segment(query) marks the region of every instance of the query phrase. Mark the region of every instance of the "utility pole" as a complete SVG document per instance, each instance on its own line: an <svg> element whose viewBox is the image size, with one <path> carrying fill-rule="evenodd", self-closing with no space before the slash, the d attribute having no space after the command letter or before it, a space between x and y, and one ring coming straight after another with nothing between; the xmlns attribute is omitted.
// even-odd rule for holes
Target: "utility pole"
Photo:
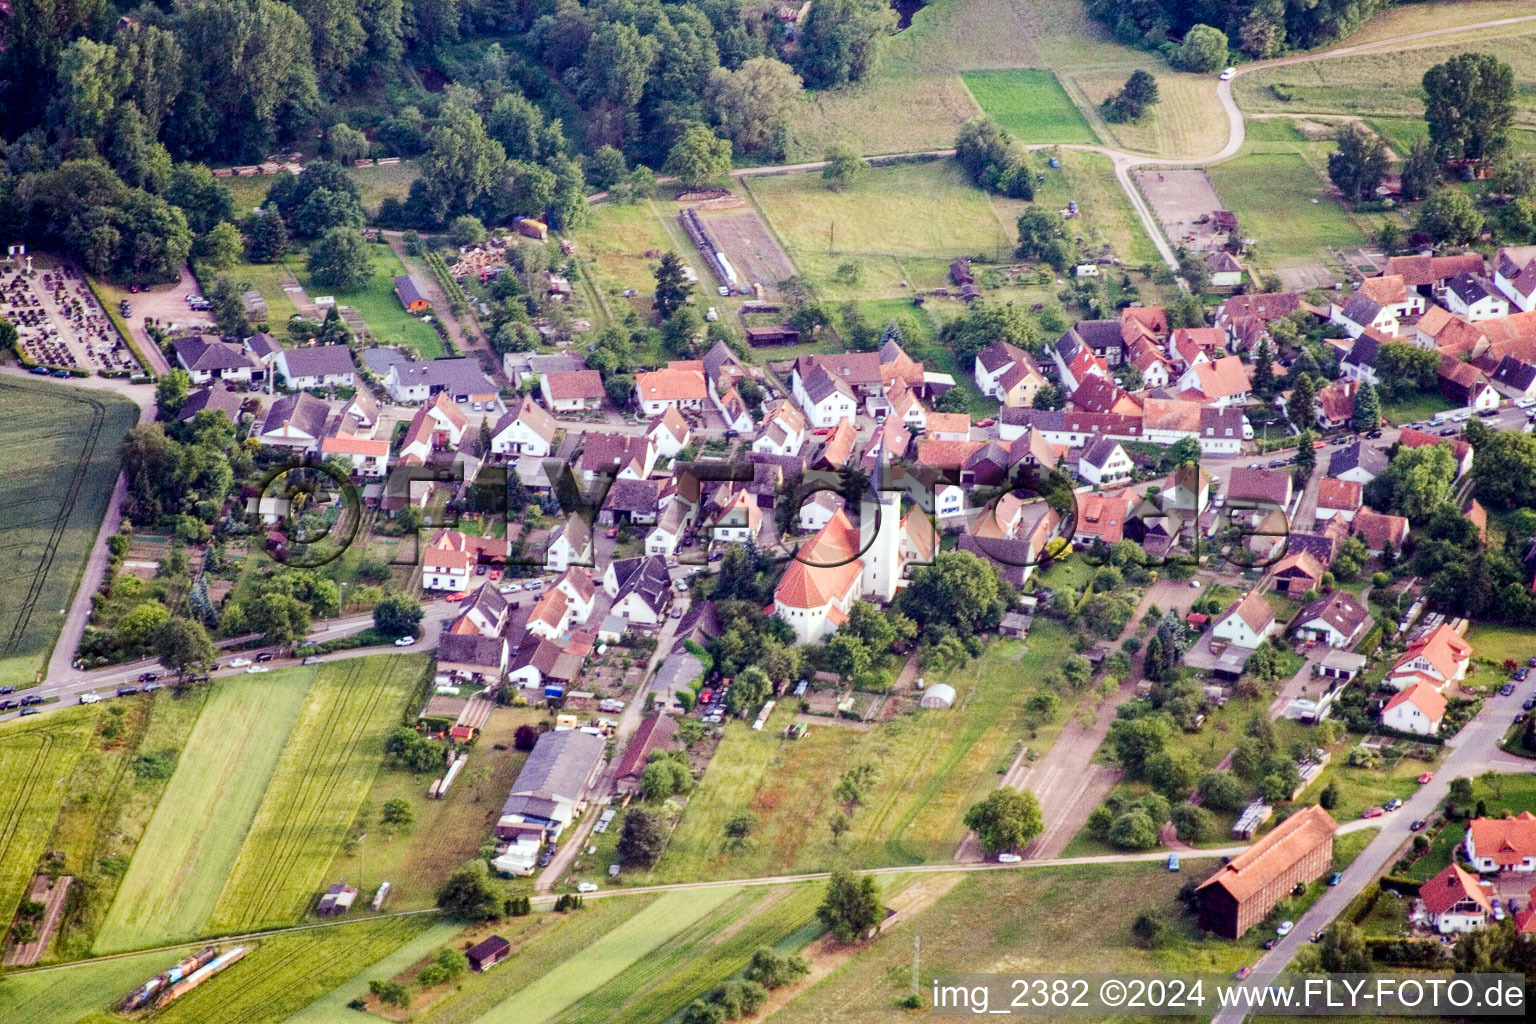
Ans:
<svg viewBox="0 0 1536 1024"><path fill-rule="evenodd" d="M913 996L920 999L919 982L919 965L920 943L920 936L914 935L913 962L912 976Z"/></svg>
<svg viewBox="0 0 1536 1024"><path fill-rule="evenodd" d="M835 220L829 224L829 233L828 254L829 256L833 255L834 250L835 230Z"/></svg>
<svg viewBox="0 0 1536 1024"><path fill-rule="evenodd" d="M365 855L365 841L367 837L366 832L359 837L359 853L360 857L359 880L358 893L360 897L364 895Z"/></svg>

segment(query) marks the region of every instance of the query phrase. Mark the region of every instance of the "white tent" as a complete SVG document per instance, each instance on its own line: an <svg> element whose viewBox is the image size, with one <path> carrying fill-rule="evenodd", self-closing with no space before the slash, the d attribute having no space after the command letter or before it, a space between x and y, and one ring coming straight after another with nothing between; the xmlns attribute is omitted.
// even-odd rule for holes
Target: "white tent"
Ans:
<svg viewBox="0 0 1536 1024"><path fill-rule="evenodd" d="M942 709L952 707L956 694L952 686L944 683L937 683L929 687L924 691L920 700L920 706L924 708Z"/></svg>

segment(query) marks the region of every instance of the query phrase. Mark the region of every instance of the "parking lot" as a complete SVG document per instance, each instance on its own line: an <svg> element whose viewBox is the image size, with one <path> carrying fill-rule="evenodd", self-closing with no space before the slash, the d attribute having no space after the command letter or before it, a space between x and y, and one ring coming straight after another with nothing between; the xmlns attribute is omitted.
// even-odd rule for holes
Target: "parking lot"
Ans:
<svg viewBox="0 0 1536 1024"><path fill-rule="evenodd" d="M66 262L56 267L34 269L30 277L22 269L0 276L0 305L6 317L17 327L23 352L32 360L56 371L75 369L89 371L138 371L138 364L75 267Z"/></svg>

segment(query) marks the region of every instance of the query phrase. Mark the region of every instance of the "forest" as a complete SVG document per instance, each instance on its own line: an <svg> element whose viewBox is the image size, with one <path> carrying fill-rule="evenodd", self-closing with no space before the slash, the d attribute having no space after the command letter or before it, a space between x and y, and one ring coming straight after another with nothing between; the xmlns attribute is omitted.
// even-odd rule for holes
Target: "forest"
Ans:
<svg viewBox="0 0 1536 1024"><path fill-rule="evenodd" d="M4 177L0 179L0 235L62 249L102 276L140 283L168 279L220 223L234 222L228 198L206 165L258 162L293 153L343 164L364 157L415 157L421 173L406 201L387 200L373 219L382 226L435 230L468 213L489 224L528 214L564 227L584 214L587 194L626 183L651 181L657 171L726 170L734 160L779 157L791 111L802 90L854 83L875 68L896 15L882 0L814 0L798 26L734 0L513 0L185 0L127 8L96 0L15 0L0 26L0 124Z"/></svg>

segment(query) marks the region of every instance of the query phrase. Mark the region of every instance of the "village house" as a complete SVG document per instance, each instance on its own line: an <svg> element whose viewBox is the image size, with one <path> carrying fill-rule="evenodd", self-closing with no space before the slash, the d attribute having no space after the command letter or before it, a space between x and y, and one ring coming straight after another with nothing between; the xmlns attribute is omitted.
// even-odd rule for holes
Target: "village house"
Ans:
<svg viewBox="0 0 1536 1024"><path fill-rule="evenodd" d="M324 345L280 350L273 358L272 365L281 380L289 387L296 390L323 387L352 386L354 382L354 368L350 349L345 345Z"/></svg>
<svg viewBox="0 0 1536 1024"><path fill-rule="evenodd" d="M1068 329L1051 349L1051 357L1057 368L1060 380L1069 392L1074 390L1092 375L1108 377L1107 361L1096 356L1075 329ZM1118 344L1118 326L1109 321L1098 322L1114 325Z"/></svg>
<svg viewBox="0 0 1536 1024"><path fill-rule="evenodd" d="M1341 305L1335 304L1331 307L1330 322L1343 328L1349 338L1359 338L1365 330L1370 329L1395 338L1400 331L1400 316L1396 306L1384 304L1374 299L1365 290L1355 292Z"/></svg>
<svg viewBox="0 0 1536 1024"><path fill-rule="evenodd" d="M778 399L766 407L759 432L752 445L752 452L783 456L791 456L797 454L804 442L807 428L805 417L790 399Z"/></svg>
<svg viewBox="0 0 1536 1024"><path fill-rule="evenodd" d="M1492 383L1505 397L1517 400L1536 394L1536 364L1507 355L1500 359L1490 378Z"/></svg>
<svg viewBox="0 0 1536 1024"><path fill-rule="evenodd" d="M1527 245L1501 248L1496 255L1494 284L1513 306L1524 312L1536 311L1536 246Z"/></svg>
<svg viewBox="0 0 1536 1024"><path fill-rule="evenodd" d="M201 411L222 412L232 426L239 426L247 401L259 404L259 399L237 392L230 391L221 386L209 386L191 392L175 416L178 423L191 422Z"/></svg>
<svg viewBox="0 0 1536 1024"><path fill-rule="evenodd" d="M522 689L543 690L547 696L558 696L579 677L584 657L536 634L528 634L511 657L506 675L507 683Z"/></svg>
<svg viewBox="0 0 1536 1024"><path fill-rule="evenodd" d="M1354 412L1355 398L1360 388L1359 382L1350 380L1336 382L1320 389L1316 393L1315 422L1319 428L1326 431L1340 429L1349 424ZM1296 410L1297 416L1300 417L1302 411Z"/></svg>
<svg viewBox="0 0 1536 1024"><path fill-rule="evenodd" d="M572 565L592 565L593 540L590 525L578 514L573 513L553 529L546 545L544 565L548 571L563 572Z"/></svg>
<svg viewBox="0 0 1536 1024"><path fill-rule="evenodd" d="M1414 735L1432 736L1438 733L1447 704L1446 699L1434 685L1426 681L1418 681L1396 693L1382 709L1381 720L1384 727Z"/></svg>
<svg viewBox="0 0 1536 1024"><path fill-rule="evenodd" d="M1437 372L1440 394L1456 405L1468 407L1476 411L1497 408L1501 400L1498 391L1492 387L1488 379L1477 367L1450 356L1442 356Z"/></svg>
<svg viewBox="0 0 1536 1024"><path fill-rule="evenodd" d="M659 457L670 458L677 456L691 441L691 428L675 408L668 408L665 412L655 418L647 429L645 436L655 449Z"/></svg>
<svg viewBox="0 0 1536 1024"><path fill-rule="evenodd" d="M1397 339L1373 328L1367 328L1356 336L1354 342L1340 363L1340 372L1346 379L1377 385L1381 383L1375 365L1381 346Z"/></svg>
<svg viewBox="0 0 1536 1024"><path fill-rule="evenodd" d="M974 362L974 378L978 388L983 394L997 399L1005 407L1030 407L1036 394L1047 382L1033 358L1021 348L997 340L976 354Z"/></svg>
<svg viewBox="0 0 1536 1024"><path fill-rule="evenodd" d="M1383 685L1403 690L1419 682L1428 682L1438 691L1443 691L1451 684L1465 678L1472 654L1472 646L1449 624L1442 624L1412 640L1387 675Z"/></svg>
<svg viewBox="0 0 1536 1024"><path fill-rule="evenodd" d="M844 420L851 420L857 413L858 400L851 385L842 377L820 365L809 362L801 373L801 362L797 361L791 380L792 391L808 422L816 429L829 428Z"/></svg>
<svg viewBox="0 0 1536 1024"><path fill-rule="evenodd" d="M398 462L403 465L424 464L435 451L454 449L462 442L468 426L467 416L444 394L440 393L433 401L417 410L405 433L399 453Z"/></svg>
<svg viewBox="0 0 1536 1024"><path fill-rule="evenodd" d="M1245 402L1250 398L1252 386L1247 368L1238 356L1225 356L1210 362L1198 362L1186 370L1179 378L1176 386L1184 393L1181 397L1220 408Z"/></svg>
<svg viewBox="0 0 1536 1024"><path fill-rule="evenodd" d="M322 439L320 451L323 458L337 458L351 463L353 475L369 478L380 478L387 475L390 455L390 443L388 439L357 435L342 431L334 431Z"/></svg>
<svg viewBox="0 0 1536 1024"><path fill-rule="evenodd" d="M1234 467L1230 473L1225 497L1231 506L1237 508L1272 509L1283 510L1289 506L1293 497L1293 477L1289 472L1264 468Z"/></svg>
<svg viewBox="0 0 1536 1024"><path fill-rule="evenodd" d="M620 794L631 794L639 791L641 776L652 752L671 748L676 731L676 718L657 710L642 720L618 761L615 771L615 787Z"/></svg>
<svg viewBox="0 0 1536 1024"><path fill-rule="evenodd" d="M1494 285L1485 278L1468 273L1458 275L1447 284L1444 294L1444 299L1450 312L1469 322L1475 322L1506 316L1510 313L1509 301Z"/></svg>
<svg viewBox="0 0 1536 1024"><path fill-rule="evenodd" d="M662 621L671 602L672 586L665 560L659 556L643 556L610 562L603 579L603 589L612 600L611 614L617 615L632 623L643 625L654 625Z"/></svg>
<svg viewBox="0 0 1536 1024"><path fill-rule="evenodd" d="M1109 484L1128 479L1134 468L1134 464L1122 446L1116 441L1100 438L1086 448L1078 460L1077 473L1083 479L1097 486Z"/></svg>
<svg viewBox="0 0 1536 1024"><path fill-rule="evenodd" d="M1480 817L1472 819L1466 832L1464 844L1468 862L1480 873L1487 874L1501 872L1536 873L1536 816L1528 809L1513 817L1498 818Z"/></svg>
<svg viewBox="0 0 1536 1024"><path fill-rule="evenodd" d="M1333 838L1338 823L1322 808L1313 804L1297 811L1262 838L1225 863L1197 888L1199 927L1222 938L1237 939L1266 917L1270 910L1298 884L1308 883L1323 875L1332 866Z"/></svg>
<svg viewBox="0 0 1536 1024"><path fill-rule="evenodd" d="M1326 571L1326 563L1321 560L1311 550L1288 550L1282 559L1269 569L1269 579L1275 590L1297 598L1307 592L1317 590ZM1298 536L1293 534L1288 540L1288 544L1294 543Z"/></svg>
<svg viewBox="0 0 1536 1024"><path fill-rule="evenodd" d="M615 479L628 479L643 480L651 474L657 460L657 450L649 437L622 434L593 432L584 435L582 452L577 465L582 481L589 483L601 476L610 476Z"/></svg>
<svg viewBox="0 0 1536 1024"><path fill-rule="evenodd" d="M1409 524L1406 518L1398 515L1381 513L1363 505L1357 512L1354 519L1350 524L1353 535L1359 537L1373 557L1379 557L1390 547L1395 551L1400 551L1409 534Z"/></svg>
<svg viewBox="0 0 1536 1024"><path fill-rule="evenodd" d="M1494 917L1491 887L1453 862L1437 875L1420 886L1419 897L1427 924L1436 932L1442 934L1462 934L1485 927Z"/></svg>
<svg viewBox="0 0 1536 1024"><path fill-rule="evenodd" d="M1137 415L1141 410L1140 404L1127 392L1108 378L1090 375L1070 395L1070 404L1075 411L1095 413L1110 413L1122 415Z"/></svg>
<svg viewBox="0 0 1536 1024"><path fill-rule="evenodd" d="M498 455L550 457L559 428L553 416L526 394L514 408L502 416L491 429L491 452Z"/></svg>
<svg viewBox="0 0 1536 1024"><path fill-rule="evenodd" d="M701 411L708 396L704 375L701 370L665 368L657 371L636 374L634 395L638 407L645 416L658 416L669 409Z"/></svg>
<svg viewBox="0 0 1536 1024"><path fill-rule="evenodd" d="M1398 443L1401 448L1415 448L1445 444L1451 450L1458 478L1471 471L1475 450L1465 441L1457 437L1446 438L1424 431L1408 428L1404 428L1400 434Z"/></svg>
<svg viewBox="0 0 1536 1024"><path fill-rule="evenodd" d="M1387 458L1381 448L1359 441L1355 441L1334 451L1330 457L1326 476L1363 485L1368 483L1385 469Z"/></svg>
<svg viewBox="0 0 1536 1024"><path fill-rule="evenodd" d="M323 437L331 412L328 403L307 393L301 392L296 394L281 396L272 403L254 436L261 444L307 451L318 448Z"/></svg>
<svg viewBox="0 0 1536 1024"><path fill-rule="evenodd" d="M437 672L467 682L494 686L500 684L505 675L508 663L508 641L502 636L486 636L475 633L459 633L445 632L439 637L437 651Z"/></svg>
<svg viewBox="0 0 1536 1024"><path fill-rule="evenodd" d="M1365 605L1353 595L1346 591L1340 590L1319 598L1303 608L1293 621L1293 629L1298 637L1322 643L1329 647L1343 649L1350 647L1371 628L1374 621Z"/></svg>
<svg viewBox="0 0 1536 1024"><path fill-rule="evenodd" d="M384 376L385 389L395 401L405 403L424 402L444 393L454 404L466 406L476 412L501 413L503 409L497 387L486 378L477 360L465 357L451 357L420 362L400 362L392 364Z"/></svg>
<svg viewBox="0 0 1536 1024"><path fill-rule="evenodd" d="M1233 603L1216 621L1212 629L1212 638L1251 650L1255 649L1274 631L1277 624L1273 609L1258 590L1254 590Z"/></svg>
<svg viewBox="0 0 1536 1024"><path fill-rule="evenodd" d="M1401 276L1406 287L1414 290L1426 300L1440 299L1448 281L1463 273L1482 275L1486 269L1482 256L1474 252L1451 256L1434 256L1423 254L1389 257L1382 276Z"/></svg>
<svg viewBox="0 0 1536 1024"><path fill-rule="evenodd" d="M565 413L595 410L601 407L605 392L600 372L593 370L576 370L545 373L539 379L540 393L547 408L556 413Z"/></svg>
<svg viewBox="0 0 1536 1024"><path fill-rule="evenodd" d="M176 339L172 344L177 362L194 384L207 384L212 380L247 382L262 376L261 366L242 345L196 335Z"/></svg>
<svg viewBox="0 0 1536 1024"><path fill-rule="evenodd" d="M1352 522L1362 507L1363 488L1360 483L1326 477L1319 481L1315 516L1316 520L1327 520L1339 515L1345 522Z"/></svg>
<svg viewBox="0 0 1536 1024"><path fill-rule="evenodd" d="M654 479L641 480L621 479L612 482L604 496L597 518L599 524L605 527L611 527L627 524L646 526L655 524L660 513L663 481Z"/></svg>

